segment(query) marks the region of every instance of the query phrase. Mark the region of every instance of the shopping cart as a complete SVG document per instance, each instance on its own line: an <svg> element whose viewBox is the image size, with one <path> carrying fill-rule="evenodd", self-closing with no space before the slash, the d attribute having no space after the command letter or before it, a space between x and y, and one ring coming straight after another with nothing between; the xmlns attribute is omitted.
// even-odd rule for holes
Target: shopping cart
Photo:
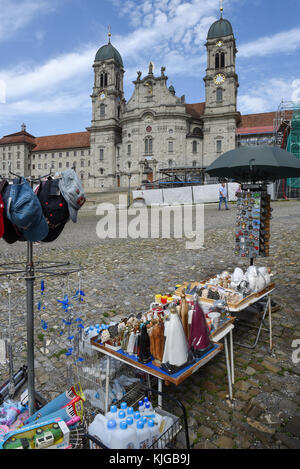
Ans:
<svg viewBox="0 0 300 469"><path fill-rule="evenodd" d="M161 415L171 417L174 423L147 449L155 450L158 449L172 449L176 443L176 439L181 432L184 432L185 442L185 448L190 450L190 445L186 411L184 406L179 400L168 394L159 391L153 388L144 389L144 393L139 395L139 399L143 399L144 397L148 397L156 411ZM85 448L90 447L90 449L109 449L104 443L94 436L87 433L85 434L86 439ZM163 402L167 402L168 410L162 409L157 407L157 398L159 394L163 398ZM173 412L179 411L180 415L176 416ZM132 405L131 401L128 405ZM135 399L136 401L136 394Z"/></svg>

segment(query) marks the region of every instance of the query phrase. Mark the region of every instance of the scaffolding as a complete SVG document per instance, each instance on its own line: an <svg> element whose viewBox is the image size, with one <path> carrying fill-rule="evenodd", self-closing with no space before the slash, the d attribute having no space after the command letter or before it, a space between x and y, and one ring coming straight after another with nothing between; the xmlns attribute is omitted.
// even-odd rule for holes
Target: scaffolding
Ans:
<svg viewBox="0 0 300 469"><path fill-rule="evenodd" d="M281 101L274 120L274 135L275 145L279 146L284 149L292 153L296 157L300 160L300 102L290 101ZM277 198L282 198L286 199L293 198L300 198L300 178L290 178L278 181L276 185L276 192Z"/></svg>

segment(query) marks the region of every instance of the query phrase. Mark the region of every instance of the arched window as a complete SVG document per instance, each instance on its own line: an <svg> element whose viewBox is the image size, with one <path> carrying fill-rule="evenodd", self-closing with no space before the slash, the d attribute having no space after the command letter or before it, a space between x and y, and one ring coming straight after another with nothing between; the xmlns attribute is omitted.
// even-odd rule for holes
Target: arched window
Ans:
<svg viewBox="0 0 300 469"><path fill-rule="evenodd" d="M99 158L100 161L103 161L104 159L104 149L100 149Z"/></svg>
<svg viewBox="0 0 300 469"><path fill-rule="evenodd" d="M100 88L102 88L107 87L108 83L108 74L106 73L101 73L100 78Z"/></svg>
<svg viewBox="0 0 300 469"><path fill-rule="evenodd" d="M215 56L215 68L217 69L226 67L225 66L225 56L224 52L217 52Z"/></svg>
<svg viewBox="0 0 300 469"><path fill-rule="evenodd" d="M153 150L153 138L151 137L146 137L145 142L145 154L148 155L152 154Z"/></svg>
<svg viewBox="0 0 300 469"><path fill-rule="evenodd" d="M218 102L222 102L223 100L223 89L221 88L217 88L216 93L216 101Z"/></svg>
<svg viewBox="0 0 300 469"><path fill-rule="evenodd" d="M168 164L169 168L173 167L173 160L170 159L168 162Z"/></svg>
<svg viewBox="0 0 300 469"><path fill-rule="evenodd" d="M169 153L173 153L174 149L174 143L172 140L168 142L168 151Z"/></svg>
<svg viewBox="0 0 300 469"><path fill-rule="evenodd" d="M128 169L132 168L131 167L131 162L128 162Z"/></svg>
<svg viewBox="0 0 300 469"><path fill-rule="evenodd" d="M197 161L194 160L192 163L192 166L195 167L197 166Z"/></svg>
<svg viewBox="0 0 300 469"><path fill-rule="evenodd" d="M193 153L197 153L197 141L193 141L192 144L192 151Z"/></svg>
<svg viewBox="0 0 300 469"><path fill-rule="evenodd" d="M216 151L217 153L221 153L222 151L222 140L217 140L216 143Z"/></svg>
<svg viewBox="0 0 300 469"><path fill-rule="evenodd" d="M102 103L100 105L100 118L105 118L105 105L106 104Z"/></svg>

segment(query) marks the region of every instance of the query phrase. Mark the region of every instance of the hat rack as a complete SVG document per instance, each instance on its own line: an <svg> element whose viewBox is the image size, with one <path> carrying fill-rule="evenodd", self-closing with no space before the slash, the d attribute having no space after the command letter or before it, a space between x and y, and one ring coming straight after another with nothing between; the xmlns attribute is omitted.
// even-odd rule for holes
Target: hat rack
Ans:
<svg viewBox="0 0 300 469"><path fill-rule="evenodd" d="M24 279L26 283L26 317L27 339L27 357L28 379L28 402L29 414L33 415L35 411L35 403L36 399L35 384L34 353L34 287L35 281L38 276L66 276L73 273L77 273L83 270L81 266L73 264L69 262L51 262L39 261L34 264L33 259L33 241L26 241L27 247L27 255L25 268L21 262L4 264L0 265L0 277L7 276L16 275L20 278ZM51 173L38 178L24 177L30 184L32 189L34 183L39 183L43 179L50 177ZM9 167L9 173L19 179L21 176L12 172Z"/></svg>

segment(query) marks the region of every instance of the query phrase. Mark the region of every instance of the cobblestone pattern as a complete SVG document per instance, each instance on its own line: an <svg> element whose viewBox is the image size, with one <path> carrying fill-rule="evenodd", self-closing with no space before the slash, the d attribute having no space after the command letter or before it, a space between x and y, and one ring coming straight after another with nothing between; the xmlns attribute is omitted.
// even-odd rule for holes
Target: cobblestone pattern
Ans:
<svg viewBox="0 0 300 469"><path fill-rule="evenodd" d="M190 438L194 448L300 448L300 389L299 385L300 365L292 362L293 341L300 338L300 310L299 303L300 281L299 265L300 219L300 201L273 203L270 258L257 260L257 266L267 265L271 267L276 285L273 297L281 306L281 310L272 314L274 353L269 355L267 332L263 332L256 349L252 350L235 345L235 370L234 401L233 406L228 400L228 392L225 359L223 352L177 388L173 386L164 386L164 390L179 398L185 404L188 414ZM131 312L144 311L153 300L155 293L162 292L184 280L197 280L204 279L223 270L233 270L236 265L247 268L248 262L234 256L234 228L235 206L231 205L231 211L217 212L217 205L208 205L205 210L205 247L199 251L185 250L185 240L98 240L95 233L96 216L91 212L82 212L76 225L68 224L60 238L50 245L34 245L35 261L68 261L83 265L82 288L87 295L81 309L75 301L74 314L80 314L86 325L117 319ZM67 293L72 296L78 288L78 276L74 273L68 280L58 277L45 278L45 295L41 298L39 277L35 283L35 362L36 386L39 391L51 393L66 376L66 331L61 335L63 312L57 300ZM24 281L11 278L12 290L12 332L15 370L26 362L26 306ZM21 243L11 246L1 240L0 251L0 263L15 262L24 262L26 255L26 246ZM7 291L7 278L0 277L0 304L1 332L3 337L8 336ZM253 330L244 331L234 328L234 339L253 342ZM49 352L46 356L42 352L41 333L51 342L47 345ZM0 383L7 377L8 373L7 366L0 366ZM41 327L41 319L48 321L48 331L43 331ZM184 440L180 436L177 441L177 448L184 447ZM42 309L38 311L36 305L42 299Z"/></svg>

